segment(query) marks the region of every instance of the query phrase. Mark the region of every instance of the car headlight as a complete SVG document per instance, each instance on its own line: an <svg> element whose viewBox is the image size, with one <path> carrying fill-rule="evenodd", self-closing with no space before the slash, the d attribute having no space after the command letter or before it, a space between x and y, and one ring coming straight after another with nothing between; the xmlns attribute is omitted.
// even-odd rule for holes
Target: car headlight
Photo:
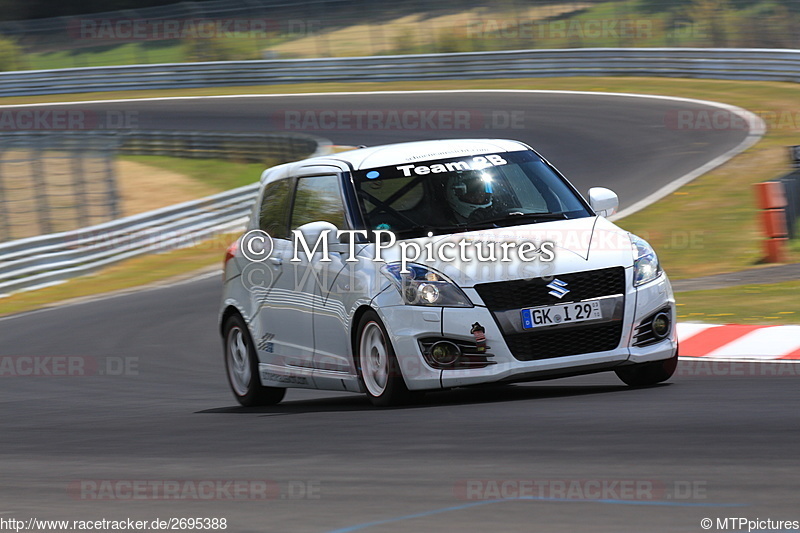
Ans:
<svg viewBox="0 0 800 533"><path fill-rule="evenodd" d="M629 234L634 252L634 267L633 286L639 286L658 278L663 273L656 254L652 247L643 239L632 234Z"/></svg>
<svg viewBox="0 0 800 533"><path fill-rule="evenodd" d="M408 273L401 273L401 262L385 264L380 271L391 280L399 291L405 304L412 305L447 307L473 307L469 299L457 285L444 275L429 268L418 264L406 264Z"/></svg>

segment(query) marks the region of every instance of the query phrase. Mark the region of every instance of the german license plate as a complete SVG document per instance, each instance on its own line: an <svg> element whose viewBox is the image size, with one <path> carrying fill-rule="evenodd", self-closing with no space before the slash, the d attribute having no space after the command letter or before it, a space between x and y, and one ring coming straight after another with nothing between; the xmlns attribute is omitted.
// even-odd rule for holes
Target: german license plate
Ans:
<svg viewBox="0 0 800 533"><path fill-rule="evenodd" d="M582 322L589 320L603 319L600 302L596 300L595 301L571 303L524 309L521 311L522 323L524 329L531 329L539 327Z"/></svg>

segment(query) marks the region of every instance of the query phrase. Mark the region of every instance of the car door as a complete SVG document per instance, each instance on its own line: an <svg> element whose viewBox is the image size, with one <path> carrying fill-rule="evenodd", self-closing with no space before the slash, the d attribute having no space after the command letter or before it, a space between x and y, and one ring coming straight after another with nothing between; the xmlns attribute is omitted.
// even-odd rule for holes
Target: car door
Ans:
<svg viewBox="0 0 800 533"><path fill-rule="evenodd" d="M311 297L313 302L314 367L324 371L347 372L350 366L348 331L347 323L348 310L345 306L347 293L351 288L347 276L342 274L346 266L353 268L353 263L346 263L348 245L335 243L330 246L326 261L322 261L319 254L309 260L305 253L299 253L292 267L296 286L301 288L304 298ZM341 176L337 173L298 178L291 226L294 229L311 222L327 222L339 229L349 229L341 187ZM315 379L323 379L324 375L317 372ZM314 243L308 243L309 247L313 247ZM342 383L333 377L334 382Z"/></svg>
<svg viewBox="0 0 800 533"><path fill-rule="evenodd" d="M312 299L295 290L295 280L290 261L293 255L289 224L296 180L286 178L266 185L259 213L259 228L269 234L273 243L273 251L265 261L248 266L258 275L252 277L260 281L261 287L252 290L259 310L257 317L257 336L254 340L259 351L260 362L275 366L265 369L271 374L306 376L303 382L293 382L297 385L313 385L310 374L313 358L313 336L312 332L313 310Z"/></svg>

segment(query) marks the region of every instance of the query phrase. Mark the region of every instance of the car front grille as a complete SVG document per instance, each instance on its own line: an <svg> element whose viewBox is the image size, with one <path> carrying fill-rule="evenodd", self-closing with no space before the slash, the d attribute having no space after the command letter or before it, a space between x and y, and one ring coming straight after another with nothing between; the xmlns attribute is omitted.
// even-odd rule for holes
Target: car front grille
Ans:
<svg viewBox="0 0 800 533"><path fill-rule="evenodd" d="M495 312L572 302L612 295L625 294L625 272L623 266L590 271L557 275L552 277L478 284L474 287L491 312ZM564 328L546 328L518 333L504 332L504 338L513 356L522 362L613 350L620 345L624 321L616 320L611 322ZM569 292L561 300L549 294L552 289L546 286L556 279L565 282Z"/></svg>
<svg viewBox="0 0 800 533"><path fill-rule="evenodd" d="M614 267L603 269L576 273L562 274L552 277L517 280L479 284L475 285L475 289L490 310L497 311L526 308L582 300L604 296L625 293L625 273L623 267ZM546 287L556 278L567 283L568 292L561 300L549 294L551 288Z"/></svg>
<svg viewBox="0 0 800 533"><path fill-rule="evenodd" d="M620 321L598 325L586 326L564 329L506 335L505 340L514 357L521 361L530 361L612 350L619 346L623 323Z"/></svg>

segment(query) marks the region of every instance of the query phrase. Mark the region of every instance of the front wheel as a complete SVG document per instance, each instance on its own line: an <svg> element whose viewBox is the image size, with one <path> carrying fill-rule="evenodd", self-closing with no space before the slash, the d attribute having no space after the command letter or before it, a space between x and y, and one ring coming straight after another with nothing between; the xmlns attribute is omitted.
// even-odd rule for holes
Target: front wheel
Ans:
<svg viewBox="0 0 800 533"><path fill-rule="evenodd" d="M258 362L253 342L248 329L242 318L237 315L233 315L225 322L224 331L224 346L226 371L229 383L236 399L243 406L273 405L279 403L284 397L287 389L262 386L259 379Z"/></svg>
<svg viewBox="0 0 800 533"><path fill-rule="evenodd" d="M375 311L369 311L364 314L359 322L356 360L359 376L373 405L384 407L401 404L409 400L410 394L404 382L396 356L387 332Z"/></svg>
<svg viewBox="0 0 800 533"><path fill-rule="evenodd" d="M667 380L672 377L677 367L678 361L678 352L677 349L675 355L668 359L644 363L640 363L619 368L614 371L620 379L626 384L633 387L645 387L654 385Z"/></svg>

